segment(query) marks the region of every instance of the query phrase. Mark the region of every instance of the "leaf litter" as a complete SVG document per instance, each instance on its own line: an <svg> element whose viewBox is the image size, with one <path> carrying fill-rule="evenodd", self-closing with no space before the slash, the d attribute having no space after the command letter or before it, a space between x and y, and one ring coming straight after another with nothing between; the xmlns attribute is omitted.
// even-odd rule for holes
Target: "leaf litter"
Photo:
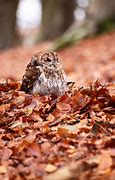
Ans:
<svg viewBox="0 0 115 180"><path fill-rule="evenodd" d="M115 169L115 92L115 84L108 84L102 85L98 80L89 87L77 87L74 85L61 97L55 100L48 96L32 95L21 92L20 90L21 83L1 80L0 83L0 179L20 179L42 179L49 180L53 179L57 180L74 179L82 180L89 179L110 179L110 180L114 179Z"/></svg>

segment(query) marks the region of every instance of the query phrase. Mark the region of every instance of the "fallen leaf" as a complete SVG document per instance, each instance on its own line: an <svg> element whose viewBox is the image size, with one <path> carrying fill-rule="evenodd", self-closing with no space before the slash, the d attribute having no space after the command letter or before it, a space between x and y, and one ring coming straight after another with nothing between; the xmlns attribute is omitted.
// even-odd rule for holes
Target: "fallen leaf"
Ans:
<svg viewBox="0 0 115 180"><path fill-rule="evenodd" d="M7 171L7 167L3 165L0 165L0 172L1 174L5 174Z"/></svg>
<svg viewBox="0 0 115 180"><path fill-rule="evenodd" d="M46 172L51 173L57 170L57 167L51 164L48 164L45 169Z"/></svg>
<svg viewBox="0 0 115 180"><path fill-rule="evenodd" d="M109 151L102 151L102 154L100 156L100 160L98 168L98 170L97 170L99 174L105 174L111 171L112 162L112 158L108 152Z"/></svg>
<svg viewBox="0 0 115 180"><path fill-rule="evenodd" d="M60 112L65 113L69 113L71 111L71 107L70 104L67 104L63 102L58 102L57 104L57 108Z"/></svg>
<svg viewBox="0 0 115 180"><path fill-rule="evenodd" d="M27 148L32 155L38 157L42 156L41 155L40 150L40 148L38 144L33 142L34 143L29 144L27 147Z"/></svg>

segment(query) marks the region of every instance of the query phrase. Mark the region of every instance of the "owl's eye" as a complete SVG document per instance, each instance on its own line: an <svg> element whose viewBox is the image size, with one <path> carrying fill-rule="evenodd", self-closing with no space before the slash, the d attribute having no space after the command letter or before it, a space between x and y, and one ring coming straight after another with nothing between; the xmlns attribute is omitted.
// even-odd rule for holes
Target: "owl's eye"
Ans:
<svg viewBox="0 0 115 180"><path fill-rule="evenodd" d="M51 62L51 60L52 59L48 58L44 61L47 62Z"/></svg>

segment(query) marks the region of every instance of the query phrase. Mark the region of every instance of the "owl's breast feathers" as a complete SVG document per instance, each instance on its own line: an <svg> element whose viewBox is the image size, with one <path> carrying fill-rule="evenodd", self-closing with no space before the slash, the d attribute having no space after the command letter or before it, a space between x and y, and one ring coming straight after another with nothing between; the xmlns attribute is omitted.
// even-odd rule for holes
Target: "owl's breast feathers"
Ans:
<svg viewBox="0 0 115 180"><path fill-rule="evenodd" d="M35 80L32 91L33 94L38 94L38 93L42 95L51 95L55 96L62 95L65 90L67 85L66 82L66 76L63 70L61 69L55 69L47 67L47 69L45 66L45 70L43 67L42 72L40 75L37 80Z"/></svg>

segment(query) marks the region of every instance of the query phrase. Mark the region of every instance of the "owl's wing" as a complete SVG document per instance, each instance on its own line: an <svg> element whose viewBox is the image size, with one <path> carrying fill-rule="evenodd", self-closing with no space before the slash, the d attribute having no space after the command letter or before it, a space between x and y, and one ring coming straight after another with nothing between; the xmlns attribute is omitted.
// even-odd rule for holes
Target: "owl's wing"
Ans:
<svg viewBox="0 0 115 180"><path fill-rule="evenodd" d="M22 84L20 89L21 91L25 91L27 93L31 93L31 90L32 92L34 82L38 79L41 73L39 68L35 69L36 68L30 68L32 69L27 68L25 73L22 79Z"/></svg>

